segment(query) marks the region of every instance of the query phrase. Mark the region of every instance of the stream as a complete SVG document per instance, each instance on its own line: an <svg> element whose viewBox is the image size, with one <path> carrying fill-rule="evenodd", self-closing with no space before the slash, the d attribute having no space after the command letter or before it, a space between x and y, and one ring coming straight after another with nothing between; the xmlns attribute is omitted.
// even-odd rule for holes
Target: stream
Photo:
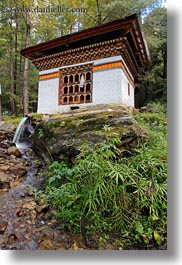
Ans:
<svg viewBox="0 0 182 265"><path fill-rule="evenodd" d="M50 208L45 203L43 199L37 198L34 193L35 189L39 190L44 185L46 177L45 171L45 167L41 160L37 157L32 150L29 141L24 143L19 146L15 145L14 138L11 132L0 131L0 249L11 250L65 250L70 249L77 250L86 248L85 243L81 235L76 235L70 234L63 229L61 222L56 220L52 213Z"/></svg>

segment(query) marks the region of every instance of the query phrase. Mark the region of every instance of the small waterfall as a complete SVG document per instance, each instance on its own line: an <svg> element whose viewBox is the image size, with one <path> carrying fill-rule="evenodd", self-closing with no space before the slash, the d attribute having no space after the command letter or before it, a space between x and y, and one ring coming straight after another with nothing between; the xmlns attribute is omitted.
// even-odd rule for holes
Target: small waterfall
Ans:
<svg viewBox="0 0 182 265"><path fill-rule="evenodd" d="M23 117L19 124L17 128L14 136L13 141L16 145L18 149L19 149L21 153L24 153L26 149L27 148L31 146L30 142L28 138L34 131L34 129L31 123L31 121L30 117L24 116L26 117Z"/></svg>
<svg viewBox="0 0 182 265"><path fill-rule="evenodd" d="M25 123L28 118L29 117L23 117L19 124L17 128L14 136L13 141L15 144L19 141L20 137L21 134Z"/></svg>
<svg viewBox="0 0 182 265"><path fill-rule="evenodd" d="M53 159L50 151L48 146L47 146L45 142L35 135L31 134L35 131L32 124L32 120L30 117L24 116L26 117L23 117L19 124L17 128L14 136L13 141L21 153L23 157L27 159L29 156L29 150L31 154L31 149L43 162L48 163L54 160Z"/></svg>

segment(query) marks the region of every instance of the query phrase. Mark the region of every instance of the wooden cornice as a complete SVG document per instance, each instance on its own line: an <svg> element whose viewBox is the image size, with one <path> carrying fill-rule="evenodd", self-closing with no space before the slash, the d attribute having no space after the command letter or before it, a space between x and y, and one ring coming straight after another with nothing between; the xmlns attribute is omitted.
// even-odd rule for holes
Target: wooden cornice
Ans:
<svg viewBox="0 0 182 265"><path fill-rule="evenodd" d="M92 58L105 58L105 55L102 51L98 52L96 46L100 47L100 42L114 41L124 37L127 38L128 54L130 58L130 63L135 65L129 68L134 68L138 71L140 67L142 67L147 64L149 60L147 52L139 24L138 19L136 14L125 18L107 23L102 25L77 32L55 39L21 50L21 54L26 57L33 61L37 68L40 69L44 68L47 63L46 69L50 69L48 67L53 67L53 57L56 56L55 65L59 65L59 64L62 59L62 64L69 60L65 58L60 59L60 57L70 54L74 57L73 51L86 51L88 47L95 47L95 51L96 52L92 51ZM76 61L82 61L81 57L78 55ZM113 53L114 54L122 54L118 51ZM90 57L86 55L84 56L86 60ZM51 60L51 63L50 63L46 60ZM120 45L118 41L116 45ZM43 60L44 62L44 67L43 66Z"/></svg>

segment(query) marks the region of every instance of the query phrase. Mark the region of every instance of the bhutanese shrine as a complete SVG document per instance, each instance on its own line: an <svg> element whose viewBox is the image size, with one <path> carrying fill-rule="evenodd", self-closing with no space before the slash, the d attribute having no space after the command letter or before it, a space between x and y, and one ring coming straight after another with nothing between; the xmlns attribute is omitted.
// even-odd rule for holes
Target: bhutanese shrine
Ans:
<svg viewBox="0 0 182 265"><path fill-rule="evenodd" d="M26 48L21 50L21 54L31 60L39 72L38 103L38 113L50 114L60 112L64 112L74 108L78 108L102 104L122 104L134 107L135 80L140 70L148 65L149 59L149 55L147 47L137 16L134 15L99 26L70 34Z"/></svg>

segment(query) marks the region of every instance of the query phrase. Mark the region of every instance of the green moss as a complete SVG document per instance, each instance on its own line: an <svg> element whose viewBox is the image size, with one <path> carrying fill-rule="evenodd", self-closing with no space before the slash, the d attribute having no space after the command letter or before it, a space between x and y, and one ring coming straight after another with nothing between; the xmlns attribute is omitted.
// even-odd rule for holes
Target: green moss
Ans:
<svg viewBox="0 0 182 265"><path fill-rule="evenodd" d="M117 139L122 139L122 143L127 143L140 136L140 128L135 120L128 113L125 108L117 107L110 111L108 105L105 110L103 109L97 109L96 111L90 110L89 112L73 113L69 113L52 116L50 116L48 121L43 121L36 125L36 133L47 143L51 150L52 154L59 160L60 157L63 157L69 161L73 158L75 154L78 154L80 147L83 143L87 144L91 150L93 149L95 144L103 142L106 140L114 138ZM124 137L126 140L123 141Z"/></svg>

